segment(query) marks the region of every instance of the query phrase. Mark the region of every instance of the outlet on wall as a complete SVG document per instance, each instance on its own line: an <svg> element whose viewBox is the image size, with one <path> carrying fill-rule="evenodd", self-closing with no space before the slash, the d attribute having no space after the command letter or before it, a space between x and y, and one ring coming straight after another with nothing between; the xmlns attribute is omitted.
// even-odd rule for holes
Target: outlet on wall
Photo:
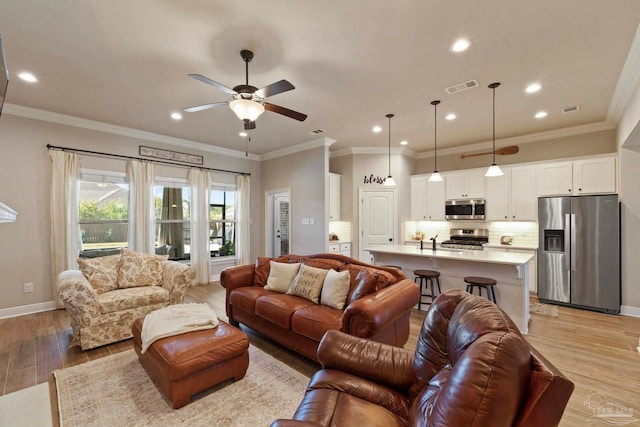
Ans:
<svg viewBox="0 0 640 427"><path fill-rule="evenodd" d="M24 286L24 293L32 293L34 290L34 284L32 283L24 283L23 288Z"/></svg>

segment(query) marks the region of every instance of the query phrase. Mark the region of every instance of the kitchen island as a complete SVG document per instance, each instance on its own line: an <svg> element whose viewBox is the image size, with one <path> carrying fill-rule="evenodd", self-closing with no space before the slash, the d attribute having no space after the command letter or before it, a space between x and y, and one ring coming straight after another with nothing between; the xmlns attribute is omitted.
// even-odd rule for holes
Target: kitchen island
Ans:
<svg viewBox="0 0 640 427"><path fill-rule="evenodd" d="M442 291L455 288L466 290L466 284L462 279L467 276L479 276L492 278L498 281L494 288L497 303L511 318L516 324L522 333L526 334L528 330L529 310L529 293L531 273L531 262L533 255L525 253L492 251L488 250L461 250L437 248L435 251L430 248L421 249L413 245L373 245L365 248L373 257L374 263L378 265L398 265L410 279L414 277L413 271L419 269L429 269L441 272L440 280ZM430 298L424 297L423 302L430 302Z"/></svg>

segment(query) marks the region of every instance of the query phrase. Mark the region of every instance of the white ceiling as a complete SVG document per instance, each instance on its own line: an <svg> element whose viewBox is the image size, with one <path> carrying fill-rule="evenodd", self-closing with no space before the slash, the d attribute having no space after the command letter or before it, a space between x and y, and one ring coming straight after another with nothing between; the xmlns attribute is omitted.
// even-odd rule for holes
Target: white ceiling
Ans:
<svg viewBox="0 0 640 427"><path fill-rule="evenodd" d="M267 111L257 121L249 151L259 155L318 138L308 132L323 128L324 135L338 141L330 148L387 147L387 113L395 113L392 125L392 146L406 138L410 150L421 152L433 150L433 99L442 100L438 110L438 148L457 147L491 140L492 94L487 85L497 80L503 84L496 91L496 137L500 139L604 122L640 19L640 0L406 0L392 1L371 0L277 1L251 0L1 0L0 5L0 33L3 38L11 79L6 98L8 103L65 114L207 144L244 151L245 141L237 135L243 125L227 107L186 114L180 122L169 118L170 113L194 105L231 100L225 93L186 76L196 72L230 87L244 83L244 64L238 52L251 48L256 55L249 68L249 83L260 88L284 78L294 84L297 89L271 97L268 101L309 115L304 123ZM475 78L481 86L449 96L443 88ZM473 42L468 51L457 54L448 51L451 43L462 36ZM15 76L26 69L40 78L34 85L23 82ZM525 95L524 88L534 80L543 85L541 92ZM580 104L580 112L560 114L563 107ZM539 121L532 116L539 110L547 110L548 117ZM459 119L445 122L444 115L454 111ZM377 124L385 130L375 135L370 129Z"/></svg>

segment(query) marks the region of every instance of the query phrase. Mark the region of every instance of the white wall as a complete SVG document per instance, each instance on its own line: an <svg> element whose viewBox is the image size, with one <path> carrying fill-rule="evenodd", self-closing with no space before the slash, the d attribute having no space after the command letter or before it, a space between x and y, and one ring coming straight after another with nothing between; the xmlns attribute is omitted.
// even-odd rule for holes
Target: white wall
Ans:
<svg viewBox="0 0 640 427"><path fill-rule="evenodd" d="M262 211L264 211L266 191L287 188L291 188L290 211L291 218L290 241L290 253L301 255L320 253L325 252L325 248L328 237L325 200L328 194L328 146L322 146L301 152L263 161L261 166L262 170L261 183ZM314 224L302 224L302 218L314 218ZM260 253L264 253L264 234L262 232ZM264 212L261 220L264 230Z"/></svg>
<svg viewBox="0 0 640 427"><path fill-rule="evenodd" d="M253 236L261 236L260 222L254 219L260 217L260 162L218 155L211 152L201 152L191 149L184 149L112 134L4 114L0 119L0 200L18 212L17 222L0 224L0 294L0 310L30 305L43 305L53 300L50 272L50 217L49 213L51 164L46 144L138 157L138 145L148 146L203 155L206 167L251 173L251 215L254 220L251 230ZM117 168L123 165L122 161L81 155L82 166L94 168ZM251 256L256 257L259 252L259 239L252 239ZM23 294L23 284L27 282L34 283L34 293ZM187 169L179 169L181 174Z"/></svg>

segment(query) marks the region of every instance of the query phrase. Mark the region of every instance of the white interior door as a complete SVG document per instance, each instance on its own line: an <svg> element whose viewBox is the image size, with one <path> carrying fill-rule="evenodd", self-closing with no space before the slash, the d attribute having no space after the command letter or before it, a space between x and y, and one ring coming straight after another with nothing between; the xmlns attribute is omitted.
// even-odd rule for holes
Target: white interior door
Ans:
<svg viewBox="0 0 640 427"><path fill-rule="evenodd" d="M360 224L359 257L361 261L368 262L372 262L371 256L369 252L363 249L370 245L392 245L395 241L395 189L387 190L360 190L360 197L361 201L360 210Z"/></svg>

